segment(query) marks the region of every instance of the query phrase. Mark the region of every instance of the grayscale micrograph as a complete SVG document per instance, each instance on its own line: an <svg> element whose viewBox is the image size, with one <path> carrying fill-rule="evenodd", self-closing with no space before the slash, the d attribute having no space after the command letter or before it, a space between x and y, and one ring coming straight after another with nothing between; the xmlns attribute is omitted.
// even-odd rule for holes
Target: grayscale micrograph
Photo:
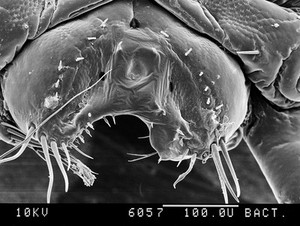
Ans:
<svg viewBox="0 0 300 226"><path fill-rule="evenodd" d="M0 105L0 203L8 203L300 203L300 1L290 0L74 0L0 0L0 76L1 80Z"/></svg>

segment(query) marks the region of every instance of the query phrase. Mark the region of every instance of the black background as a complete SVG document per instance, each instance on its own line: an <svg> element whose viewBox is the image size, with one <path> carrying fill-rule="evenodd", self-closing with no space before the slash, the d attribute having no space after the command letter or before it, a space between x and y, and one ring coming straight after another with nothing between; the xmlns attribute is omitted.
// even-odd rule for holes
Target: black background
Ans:
<svg viewBox="0 0 300 226"><path fill-rule="evenodd" d="M81 179L70 171L68 174L70 182L70 188L68 193L64 193L64 184L63 179L54 159L52 161L55 170L54 175L54 184L51 202L56 203L224 203L221 189L215 168L211 159L205 165L198 161L189 175L183 181L178 184L176 189L173 188L173 183L181 173L187 169L188 161L183 161L177 169L177 162L162 162L157 165L158 155L140 161L131 163L127 160L133 158L125 153L150 153L154 151L147 139L137 139L148 134L148 129L139 119L132 116L117 116L115 120L118 124L114 125L110 117L111 129L102 121L95 123L95 131L91 131L93 137L85 136L85 144L80 145L81 150L94 157L93 161L77 154L81 161L85 162L92 170L98 173L97 179L92 187L85 187ZM19 159L0 165L0 203L45 203L48 183L48 174L46 163L28 148ZM241 186L240 203L277 203L272 192L247 146L242 142L235 150L229 151ZM1 142L0 147L0 153L7 151L11 146ZM230 196L230 203L236 203Z"/></svg>

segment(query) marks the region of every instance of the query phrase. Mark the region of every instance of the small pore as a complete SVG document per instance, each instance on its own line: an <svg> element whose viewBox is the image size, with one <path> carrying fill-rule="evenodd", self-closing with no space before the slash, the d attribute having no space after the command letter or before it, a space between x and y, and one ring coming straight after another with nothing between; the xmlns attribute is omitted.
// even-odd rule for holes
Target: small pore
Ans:
<svg viewBox="0 0 300 226"><path fill-rule="evenodd" d="M132 19L129 24L131 28L134 28L135 29L140 27L140 23L136 18L132 18Z"/></svg>
<svg viewBox="0 0 300 226"><path fill-rule="evenodd" d="M205 151L201 154L200 159L201 161L202 159L202 164L205 164L207 161L211 156L210 151Z"/></svg>
<svg viewBox="0 0 300 226"><path fill-rule="evenodd" d="M169 91L172 92L173 92L174 88L174 86L172 82L170 82L169 85Z"/></svg>
<svg viewBox="0 0 300 226"><path fill-rule="evenodd" d="M30 29L29 28L29 25L27 23L23 23L25 24L22 24L22 28L26 30Z"/></svg>
<svg viewBox="0 0 300 226"><path fill-rule="evenodd" d="M103 72L100 72L98 76L98 79L101 81L105 81L107 76L102 76L106 73Z"/></svg>

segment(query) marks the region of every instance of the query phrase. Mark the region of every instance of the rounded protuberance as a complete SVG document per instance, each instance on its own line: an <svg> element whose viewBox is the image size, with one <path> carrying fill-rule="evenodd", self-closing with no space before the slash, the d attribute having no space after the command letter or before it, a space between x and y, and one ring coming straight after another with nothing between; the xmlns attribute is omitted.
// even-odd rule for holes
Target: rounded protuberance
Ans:
<svg viewBox="0 0 300 226"><path fill-rule="evenodd" d="M237 129L234 133L229 139L226 143L226 147L228 151L233 149L237 147L243 138L243 130L241 127Z"/></svg>

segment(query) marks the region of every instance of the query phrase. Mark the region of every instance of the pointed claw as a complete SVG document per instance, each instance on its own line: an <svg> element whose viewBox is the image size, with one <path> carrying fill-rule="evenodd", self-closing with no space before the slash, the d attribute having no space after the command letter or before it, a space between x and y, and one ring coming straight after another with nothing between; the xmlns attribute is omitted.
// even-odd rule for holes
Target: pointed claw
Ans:
<svg viewBox="0 0 300 226"><path fill-rule="evenodd" d="M88 129L85 129L85 131L91 138L92 136L92 135Z"/></svg>
<svg viewBox="0 0 300 226"><path fill-rule="evenodd" d="M182 173L173 184L174 189L176 189L176 185L186 177L191 171L194 165L197 158L197 154L196 153L192 155L191 158L190 162L189 167L186 172Z"/></svg>
<svg viewBox="0 0 300 226"><path fill-rule="evenodd" d="M94 158L88 155L82 151L76 146L73 144L71 144L72 149L73 148L79 153L84 156L88 158L92 159Z"/></svg>
<svg viewBox="0 0 300 226"><path fill-rule="evenodd" d="M84 137L81 135L78 136L78 137L82 143L85 143Z"/></svg>
<svg viewBox="0 0 300 226"><path fill-rule="evenodd" d="M71 165L71 161L70 157L69 152L65 143L62 143L62 148L66 156L68 164L67 169L69 171Z"/></svg>
<svg viewBox="0 0 300 226"><path fill-rule="evenodd" d="M146 154L142 154L128 153L126 154L133 156L137 156L138 158L130 160L127 161L130 162L135 162L149 157L153 156L157 154L157 152L152 152L154 153Z"/></svg>
<svg viewBox="0 0 300 226"><path fill-rule="evenodd" d="M113 114L112 117L114 125L116 125L116 123L115 116Z"/></svg>
<svg viewBox="0 0 300 226"><path fill-rule="evenodd" d="M214 142L211 146L212 150L211 152L213 160L219 176L221 185L223 192L224 198L226 202L227 198L226 196L227 192L223 190L226 188L223 185L222 187L222 183L225 183L226 186L229 191L233 197L238 203L239 201L230 184L226 175L222 164L217 146Z"/></svg>
<svg viewBox="0 0 300 226"><path fill-rule="evenodd" d="M69 182L68 177L63 165L60 154L59 153L58 147L56 142L52 141L51 140L50 144L52 151L57 162L63 176L65 183L65 192L67 192L69 187Z"/></svg>
<svg viewBox="0 0 300 226"><path fill-rule="evenodd" d="M51 198L51 194L54 180L54 177L53 170L50 158L48 147L47 141L45 136L41 136L41 143L44 154L45 159L47 164L49 175L49 181L47 193L47 203L50 203Z"/></svg>
<svg viewBox="0 0 300 226"><path fill-rule="evenodd" d="M95 130L93 126L89 121L87 124L87 126L93 130Z"/></svg>
<svg viewBox="0 0 300 226"><path fill-rule="evenodd" d="M226 147L226 145L223 139L220 140L220 145L222 153L229 169L233 179L236 187L237 197L241 196L240 195L240 188L237 176L236 175L235 171L232 164L228 151Z"/></svg>
<svg viewBox="0 0 300 226"><path fill-rule="evenodd" d="M111 126L107 118L105 117L103 117L103 119L108 126L111 127Z"/></svg>

